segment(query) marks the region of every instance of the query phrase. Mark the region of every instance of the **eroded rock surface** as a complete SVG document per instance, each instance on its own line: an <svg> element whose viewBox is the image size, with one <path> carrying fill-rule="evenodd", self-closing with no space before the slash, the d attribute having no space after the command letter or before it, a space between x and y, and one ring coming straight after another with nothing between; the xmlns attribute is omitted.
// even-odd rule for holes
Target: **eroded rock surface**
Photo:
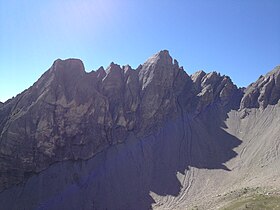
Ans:
<svg viewBox="0 0 280 210"><path fill-rule="evenodd" d="M264 76L262 76L255 82L250 85L246 88L244 96L242 99L241 104L241 108L266 108L269 104L273 105L277 104L280 98L280 66L277 66L275 69L268 73Z"/></svg>
<svg viewBox="0 0 280 210"><path fill-rule="evenodd" d="M217 72L213 72L206 74L206 73L202 71L197 71L199 72L194 73L191 78L192 78L196 92L198 100L198 102L196 108L198 112L200 112L212 103L215 103L220 102L221 105L224 106L231 103L231 105L235 104L236 105L240 102L237 100L239 100L242 94L242 90L238 89L236 85L234 85L230 78L227 76L222 76L218 73Z"/></svg>

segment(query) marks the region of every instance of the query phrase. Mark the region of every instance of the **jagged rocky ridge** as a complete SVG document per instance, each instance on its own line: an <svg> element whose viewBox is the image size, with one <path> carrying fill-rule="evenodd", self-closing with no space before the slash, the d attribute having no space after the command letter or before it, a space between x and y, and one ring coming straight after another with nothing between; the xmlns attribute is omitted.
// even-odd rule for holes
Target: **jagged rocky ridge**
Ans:
<svg viewBox="0 0 280 210"><path fill-rule="evenodd" d="M245 91L245 95L242 99L240 107L243 108L266 108L270 103L270 105L274 105L278 103L280 96L280 66L278 66L270 72L268 73L264 76L260 76L260 77L256 82L251 84Z"/></svg>
<svg viewBox="0 0 280 210"><path fill-rule="evenodd" d="M149 134L161 126L165 119L176 116L181 110L199 113L211 103L218 103L224 105L240 99L243 92L232 83L229 77L223 76L214 72L207 74L201 71L191 77L179 66L177 61L172 59L168 52L164 50L154 55L135 70L128 66L121 67L113 62L105 71L102 67L95 71L86 74L82 61L76 59L56 60L52 66L33 86L6 103L1 109L0 122L1 141L0 150L0 166L2 170L0 181L0 190L22 181L30 173L41 171L54 162L71 159L87 159L111 145L124 142L129 131L133 131L136 135L142 137Z"/></svg>
<svg viewBox="0 0 280 210"><path fill-rule="evenodd" d="M190 76L179 66L177 61L172 59L168 52L164 50L154 55L135 70L128 66L121 67L113 63L105 70L101 67L97 71L85 72L82 62L76 59L56 60L52 66L34 85L0 107L0 166L1 170L0 179L0 190L8 188L27 179L33 174L48 168L51 164L67 160L84 160L89 159L101 152L135 138L141 141L154 135L164 127L168 130L167 122L183 119L183 128L179 122L174 124L173 128L178 130L178 135L174 140L175 145L182 133L184 139L193 139L189 135L191 129L204 133L208 133L210 137L197 133L196 139L213 139L214 149L207 148L210 141L201 140L194 144L197 152L201 149L201 154L191 154L189 150L188 164L201 168L224 168L213 161L209 161L204 159L216 159L222 163L237 155L229 150L241 144L218 128L230 110L235 110L241 113L241 118L247 117L248 109L261 107L265 108L269 105L276 105L279 100L279 67L257 81L244 90L236 87L228 77L215 72L207 73L200 71ZM229 139L229 144L227 145L214 139L214 136ZM226 146L227 150L216 157L212 157L221 148ZM213 125L202 125L209 120L213 121ZM182 132L184 126L190 126L189 130ZM160 186L156 186L154 191L159 191ZM213 132L218 133L211 137ZM184 169L178 170L183 173Z"/></svg>

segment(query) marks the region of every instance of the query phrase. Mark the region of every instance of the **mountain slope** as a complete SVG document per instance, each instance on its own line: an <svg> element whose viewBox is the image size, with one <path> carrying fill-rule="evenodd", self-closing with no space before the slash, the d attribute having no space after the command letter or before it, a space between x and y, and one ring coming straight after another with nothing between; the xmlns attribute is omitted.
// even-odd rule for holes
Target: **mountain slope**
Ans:
<svg viewBox="0 0 280 210"><path fill-rule="evenodd" d="M1 169L0 182L0 190L6 189L0 195L0 203L8 209L107 209L191 208L198 205L202 208L209 209L223 203L218 195L246 187L269 187L273 186L279 190L280 184L276 178L280 173L276 166L279 165L279 102L279 66L244 90L237 88L227 76L222 76L216 72L208 73L201 71L189 76L165 50L154 55L134 71L130 66L121 67L113 63L105 70L101 68L87 74L81 61L76 59L60 60L55 61L52 67L30 88L4 104L0 108L0 165Z"/></svg>

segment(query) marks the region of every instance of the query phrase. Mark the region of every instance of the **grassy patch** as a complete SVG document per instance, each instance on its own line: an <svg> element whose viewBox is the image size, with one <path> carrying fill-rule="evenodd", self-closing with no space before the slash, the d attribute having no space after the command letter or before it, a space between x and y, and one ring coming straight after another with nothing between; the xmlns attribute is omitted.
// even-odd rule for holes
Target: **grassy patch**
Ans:
<svg viewBox="0 0 280 210"><path fill-rule="evenodd" d="M279 196L267 195L254 195L251 197L241 198L235 201L234 201L225 208L223 209L226 210L280 210L280 198Z"/></svg>

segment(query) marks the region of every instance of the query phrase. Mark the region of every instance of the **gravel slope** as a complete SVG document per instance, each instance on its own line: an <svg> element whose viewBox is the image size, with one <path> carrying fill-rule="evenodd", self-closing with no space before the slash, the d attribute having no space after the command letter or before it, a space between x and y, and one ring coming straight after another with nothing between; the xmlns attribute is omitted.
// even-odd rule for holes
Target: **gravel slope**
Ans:
<svg viewBox="0 0 280 210"><path fill-rule="evenodd" d="M169 121L155 134L139 140L131 133L125 143L116 145L86 161L68 161L56 163L43 172L28 179L25 183L6 190L0 194L0 202L5 209L141 209L189 209L193 208L204 209L216 209L225 205L230 201L230 197L222 198L228 194L236 192L246 187L260 187L270 192L279 190L280 184L278 177L280 173L279 164L279 138L280 108L279 104L275 106L268 106L265 110L255 109L249 109L246 118L243 113L235 110L225 113L220 111L218 107L213 106L204 114L197 116L191 116L184 114L176 120ZM210 122L204 119L214 119Z"/></svg>

